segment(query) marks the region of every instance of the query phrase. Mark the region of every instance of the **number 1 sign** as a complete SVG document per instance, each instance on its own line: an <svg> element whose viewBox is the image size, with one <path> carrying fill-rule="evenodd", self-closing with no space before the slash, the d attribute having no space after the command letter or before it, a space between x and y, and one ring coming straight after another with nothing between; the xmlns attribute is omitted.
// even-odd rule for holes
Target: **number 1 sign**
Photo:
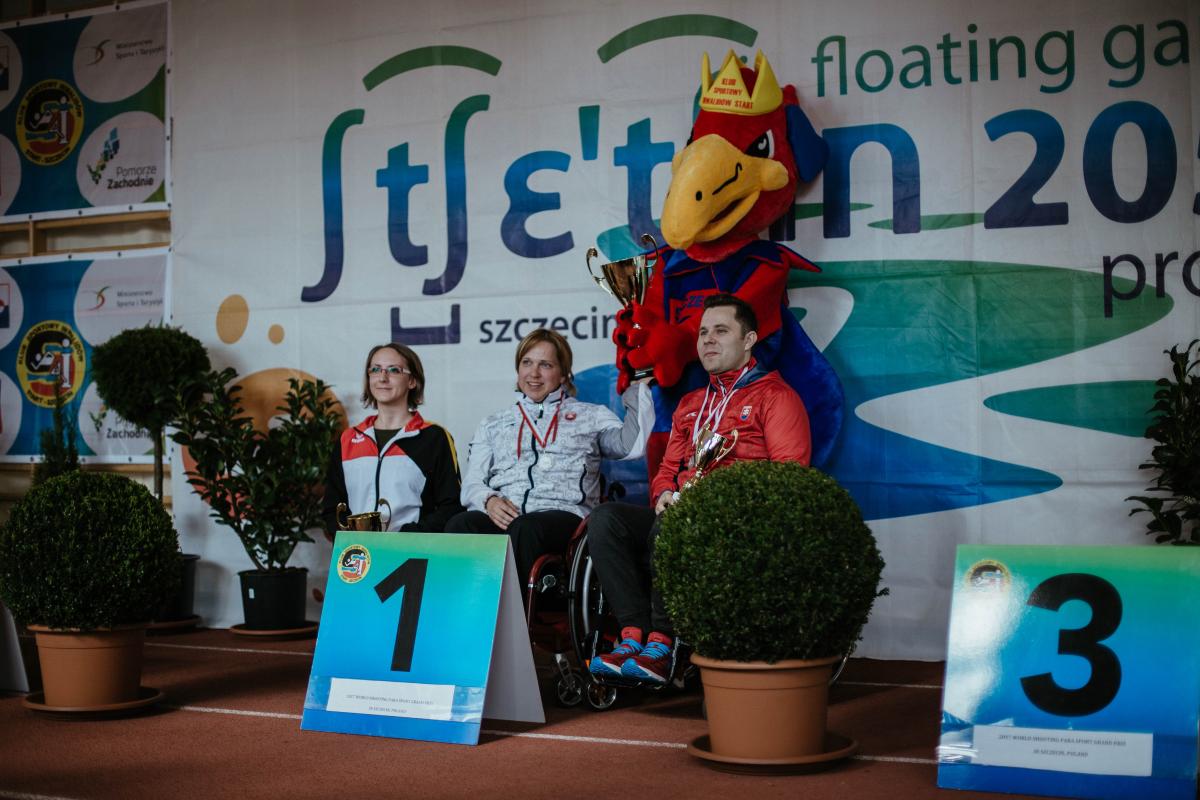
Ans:
<svg viewBox="0 0 1200 800"><path fill-rule="evenodd" d="M482 717L543 723L544 719L508 536L345 532L337 535L301 725L302 729L476 744Z"/></svg>
<svg viewBox="0 0 1200 800"><path fill-rule="evenodd" d="M1200 547L1080 547L960 546L957 551L940 742L938 781L940 787L1093 798L1195 798L1197 732L1200 713L1200 631L1194 615L1200 604Z"/></svg>

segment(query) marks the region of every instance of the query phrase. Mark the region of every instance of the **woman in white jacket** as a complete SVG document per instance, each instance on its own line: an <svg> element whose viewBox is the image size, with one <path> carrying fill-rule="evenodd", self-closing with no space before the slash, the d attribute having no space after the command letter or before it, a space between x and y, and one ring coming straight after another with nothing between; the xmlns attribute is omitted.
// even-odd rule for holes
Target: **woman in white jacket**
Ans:
<svg viewBox="0 0 1200 800"><path fill-rule="evenodd" d="M577 525L599 501L601 458L627 460L642 457L654 420L653 400L645 381L632 384L621 397L626 413L623 422L605 406L578 401L572 379L572 351L566 339L556 332L541 327L525 336L518 346L515 360L518 396L515 402L481 421L470 444L466 471L463 477L461 501L466 510L447 521L446 532L506 533L511 537L520 581L526 582L534 562L544 553L563 551Z"/></svg>

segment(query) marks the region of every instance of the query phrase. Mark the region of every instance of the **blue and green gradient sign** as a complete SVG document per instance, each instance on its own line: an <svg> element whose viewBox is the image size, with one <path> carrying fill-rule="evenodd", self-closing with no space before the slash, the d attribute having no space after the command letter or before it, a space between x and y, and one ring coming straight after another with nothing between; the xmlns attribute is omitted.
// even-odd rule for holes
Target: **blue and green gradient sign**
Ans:
<svg viewBox="0 0 1200 800"><path fill-rule="evenodd" d="M1192 613L1200 599L1200 550L1190 548L1108 547L960 546L957 552L937 780L940 787L1091 798L1194 798L1197 763L1197 730L1200 707L1200 635Z"/></svg>
<svg viewBox="0 0 1200 800"><path fill-rule="evenodd" d="M303 729L469 744L477 744L493 650L508 543L506 536L340 532L335 542L320 627L301 725Z"/></svg>

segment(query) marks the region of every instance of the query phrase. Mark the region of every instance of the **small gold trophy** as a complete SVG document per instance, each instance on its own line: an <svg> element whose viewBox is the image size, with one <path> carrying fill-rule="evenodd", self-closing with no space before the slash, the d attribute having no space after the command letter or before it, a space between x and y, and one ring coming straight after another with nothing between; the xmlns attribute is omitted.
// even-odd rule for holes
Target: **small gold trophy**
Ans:
<svg viewBox="0 0 1200 800"><path fill-rule="evenodd" d="M705 471L711 468L722 459L729 455L737 443L738 433L736 429L732 430L729 437L716 433L710 426L704 425L697 439L695 449L690 462L690 467L696 471L684 484L682 489L686 490L696 485L703 476Z"/></svg>
<svg viewBox="0 0 1200 800"><path fill-rule="evenodd" d="M592 268L592 259L600 257L598 251L595 247L587 249L586 258L588 271L594 281L603 289L618 300L624 308L631 308L642 303L655 268L661 260L657 253L659 248L653 236L649 234L642 234L641 243L650 248L650 252L600 265L601 276L597 276ZM633 380L648 377L653 374L653 368L634 371Z"/></svg>
<svg viewBox="0 0 1200 800"><path fill-rule="evenodd" d="M387 521L384 521L380 510L348 515L349 507L344 503L339 503L336 508L335 516L337 524L339 530L369 531L382 532L390 522L392 512L389 501L381 497L377 504L377 509L381 506L387 508Z"/></svg>

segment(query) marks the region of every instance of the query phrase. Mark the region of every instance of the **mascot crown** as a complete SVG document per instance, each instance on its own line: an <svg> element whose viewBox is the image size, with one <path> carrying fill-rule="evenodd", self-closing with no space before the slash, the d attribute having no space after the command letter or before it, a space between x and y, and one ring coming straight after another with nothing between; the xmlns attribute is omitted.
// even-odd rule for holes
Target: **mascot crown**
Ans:
<svg viewBox="0 0 1200 800"><path fill-rule="evenodd" d="M756 53L755 64L756 77L753 93L747 90L741 71L741 64L731 48L715 78L711 74L709 56L705 52L702 62L702 94L699 103L701 110L722 113L745 115L759 115L768 113L779 107L783 100L781 89L767 60L761 50Z"/></svg>

